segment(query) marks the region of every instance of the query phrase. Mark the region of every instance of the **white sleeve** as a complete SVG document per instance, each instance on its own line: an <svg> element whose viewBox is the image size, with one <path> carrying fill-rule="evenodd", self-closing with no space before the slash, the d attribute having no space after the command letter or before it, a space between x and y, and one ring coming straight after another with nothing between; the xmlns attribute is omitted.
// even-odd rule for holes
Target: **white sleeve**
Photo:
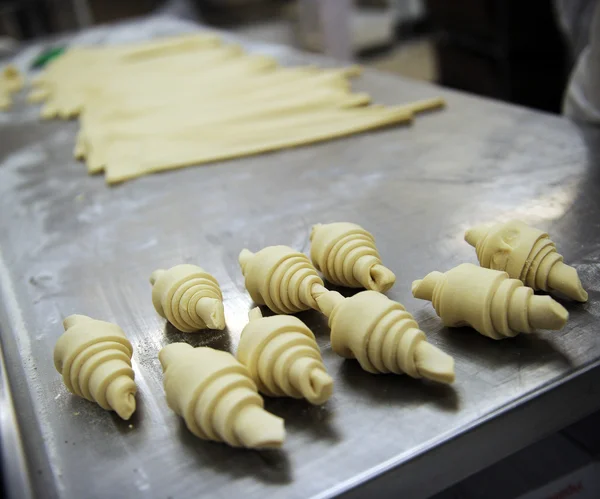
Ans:
<svg viewBox="0 0 600 499"><path fill-rule="evenodd" d="M590 42L581 54L573 71L570 78L564 102L564 114L576 120L589 122L600 126L600 0L596 5L590 29Z"/></svg>

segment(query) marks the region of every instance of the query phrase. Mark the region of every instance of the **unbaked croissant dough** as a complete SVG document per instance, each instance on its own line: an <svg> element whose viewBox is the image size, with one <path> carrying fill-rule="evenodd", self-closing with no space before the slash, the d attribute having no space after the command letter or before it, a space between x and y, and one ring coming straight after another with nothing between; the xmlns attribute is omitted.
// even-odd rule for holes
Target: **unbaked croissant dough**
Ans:
<svg viewBox="0 0 600 499"><path fill-rule="evenodd" d="M188 264L181 264L166 270L157 270L150 276L150 281L153 286L152 293L152 301L157 312L182 332L193 332L207 328L221 330L225 328L223 297L217 280L210 274L200 267Z"/></svg>
<svg viewBox="0 0 600 499"><path fill-rule="evenodd" d="M403 306L374 291L365 291L345 300L338 292L326 290L315 269L305 255L285 246L270 246L254 254L244 248L239 258L247 289L256 304L265 304L276 313L289 314L312 308L328 316L333 350L342 357L357 358L363 369L373 373L383 372L406 373L413 377L425 377L445 383L451 383L454 379L454 363L452 358L427 342L424 334Z"/></svg>
<svg viewBox="0 0 600 499"><path fill-rule="evenodd" d="M269 246L254 254L247 249L242 250L239 256L239 263L244 276L246 288L255 303L261 305L266 305L274 312L278 314L291 314L312 308L316 310L320 310L313 294L327 292L322 280L306 255L298 252L287 246Z"/></svg>
<svg viewBox="0 0 600 499"><path fill-rule="evenodd" d="M501 339L514 336L521 332L530 333L537 329L559 330L564 326L568 318L568 313L564 307L548 296L535 296L532 289L523 285L521 281L512 278L505 272L488 269L471 264L462 264L444 273L432 272L423 279L414 281L412 287L412 293L417 298L432 301L433 306L445 325L451 327L470 326L483 335L496 339Z"/></svg>
<svg viewBox="0 0 600 499"><path fill-rule="evenodd" d="M343 298L338 292L327 292L317 298L323 313L329 317L329 326L331 330L331 345L334 352L343 357L352 359L356 358L363 369L371 373L405 373L414 378L426 378L448 384L453 382L455 378L453 358L428 342L424 332L420 330L418 324L400 303L391 300L384 295L374 291L363 291L349 298Z"/></svg>
<svg viewBox="0 0 600 499"><path fill-rule="evenodd" d="M325 224L318 224L313 227L310 235L311 245L311 259L316 269L322 272L327 281L337 285L355 288L361 287L383 293L390 289L395 281L395 276L392 271L385 267L383 265L372 235L357 224L344 222Z"/></svg>
<svg viewBox="0 0 600 499"><path fill-rule="evenodd" d="M242 332L237 353L238 360L247 367L260 392L269 396L286 396L294 398L304 398L313 404L322 404L330 398L333 390L333 380L327 373L322 361L321 355L313 333L302 321L295 317L280 315L269 317L263 317L258 307L252 310L249 315L250 320Z"/></svg>
<svg viewBox="0 0 600 499"><path fill-rule="evenodd" d="M389 108L371 106L366 108L338 109L333 108L304 110L298 113L289 113L282 117L276 116L261 117L253 120L213 127L208 125L200 130L173 129L170 134L163 136L144 136L131 139L120 137L112 142L109 150L105 151L106 163L104 169L107 183L121 182L147 173L235 158L324 141L406 121L411 118L403 107ZM196 140L201 135L205 141Z"/></svg>
<svg viewBox="0 0 600 499"><path fill-rule="evenodd" d="M208 85L203 80L194 86L193 92L198 92L198 86L202 83L202 113L190 114L190 105L180 95L185 89L176 89L157 100L155 95L133 95L134 99L129 99L126 106L115 106L113 101L104 99L88 103L80 116L81 126L74 153L79 159L86 158L89 173L100 171L106 166L106 154L112 142L120 137L132 137L164 133L173 135L173 128L186 130L195 124L209 123L213 120L221 123L245 117L250 118L257 113L282 112L281 99L295 100L298 106L314 97L312 93L307 95L303 90L308 86L316 87L316 93L329 93L330 105L354 105L367 104L366 94L350 94L346 79L356 73L352 68L344 70L324 70L317 72L316 68L309 67L275 71L266 75L259 73L243 80L231 79Z"/></svg>
<svg viewBox="0 0 600 499"><path fill-rule="evenodd" d="M129 125L132 119L151 119L157 126L161 125L159 118L162 114L169 116L180 113L179 119L189 120L206 119L203 113L189 115L189 103L182 99L181 92L188 92L192 98L200 85L202 94L200 101L203 111L218 110L240 110L251 104L266 104L281 98L304 98L302 90L311 85L319 92L328 90L342 96L351 95L347 79L357 74L356 68L328 70L318 70L310 66L288 69L275 69L271 72L248 75L242 80L225 79L216 85L202 74L198 81L193 81L193 87L182 86L175 88L175 92L167 92L159 98L151 89L131 95L125 107L119 106L116 100L95 100L87 103L81 114L81 130L83 137L94 132L108 132L117 131L116 125ZM215 111L211 117L221 118ZM98 91L108 91L104 85ZM92 137L87 138L91 141L96 140Z"/></svg>
<svg viewBox="0 0 600 499"><path fill-rule="evenodd" d="M199 438L223 442L235 447L262 448L277 448L281 446L285 437L284 423L282 419L269 413L263 409L263 401L245 366L238 362L231 354L206 347L194 348L186 343L173 343L163 348L158 355L164 372L164 386L169 407L184 419L189 430Z"/></svg>
<svg viewBox="0 0 600 499"><path fill-rule="evenodd" d="M0 75L0 110L6 110L10 108L12 104L12 94L19 91L23 86L23 77L16 67L12 65L7 65L2 71Z"/></svg>
<svg viewBox="0 0 600 499"><path fill-rule="evenodd" d="M182 120L184 113L189 115L189 109L181 110L176 109L161 112L159 121L150 121L143 115L121 120L108 127L96 127L87 132L83 141L86 147L77 153L86 156L88 171L95 172L105 169L109 180L113 179L114 165L119 163L119 148L124 146L128 148L133 144L145 141L152 137L160 137L161 147L167 148L158 155L154 152L155 146L146 154L139 156L137 162L133 162L128 170L117 170L122 175L129 175L142 168L154 169L157 164L163 169L179 166L180 161L187 162L186 157L197 156L196 162L210 161L214 154L224 155L232 152L216 152L215 145L230 140L224 132L235 133L234 129L221 129L219 135L213 138L210 144L198 143L192 147L184 145L193 134L207 138L215 134L219 126L230 127L232 122L252 119L258 125L259 120L276 118L301 111L306 114L310 111L317 111L325 105L342 108L348 108L370 101L366 94L345 94L325 90L305 95L300 94L288 99L282 98L271 102L243 104L239 107L218 109L214 112L207 108L204 113ZM169 153L169 143L182 144L182 153ZM186 123L184 130L174 123ZM246 140L252 138L253 131L246 134ZM239 148L245 147L244 142L240 141Z"/></svg>
<svg viewBox="0 0 600 499"><path fill-rule="evenodd" d="M177 68L189 67L198 56L199 51L220 45L219 39L213 35L193 34L149 41L139 44L114 45L99 47L74 47L49 63L44 72L32 82L33 89L29 99L35 101L46 100L41 115L45 119L54 117L69 118L76 115L85 107L87 100L94 97L87 91L97 85L109 85L108 81L120 80L126 84L130 79L120 71L124 68L133 69L139 65L147 71L148 65L154 66L154 75L177 75ZM175 55L189 54L189 58L182 60ZM192 65L191 72L196 68Z"/></svg>
<svg viewBox="0 0 600 499"><path fill-rule="evenodd" d="M582 302L588 301L588 294L583 288L575 268L564 264L562 255L557 252L555 245L549 237L547 233L529 226L520 220L512 220L506 223L489 226L477 226L466 231L465 240L476 249L477 256L482 267L504 271L512 278L521 280L525 285L535 290L551 291L556 290L573 299Z"/></svg>
<svg viewBox="0 0 600 499"><path fill-rule="evenodd" d="M136 409L135 395L137 390L134 380L134 372L131 366L131 360L133 349L121 328L114 324L97 320L81 315L71 315L63 321L65 331L57 341L54 351L54 364L69 391L79 396L96 403L106 410L114 410L123 420L128 420Z"/></svg>

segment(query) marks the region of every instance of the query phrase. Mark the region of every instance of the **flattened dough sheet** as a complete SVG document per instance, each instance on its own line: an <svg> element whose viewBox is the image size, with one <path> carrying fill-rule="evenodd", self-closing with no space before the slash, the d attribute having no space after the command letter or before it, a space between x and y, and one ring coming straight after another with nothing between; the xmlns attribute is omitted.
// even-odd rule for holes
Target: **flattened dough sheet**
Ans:
<svg viewBox="0 0 600 499"><path fill-rule="evenodd" d="M389 108L370 104L370 97L363 93L353 93L350 87L350 78L359 74L360 68L328 69L309 67L284 68L270 57L245 53L240 46L225 44L213 34L199 34L162 39L140 44L103 47L80 47L72 49L51 63L35 83L29 98L33 102L44 101L41 113L43 118L62 118L79 117L81 126L74 149L75 156L86 161L89 174L104 171L107 183L121 182L148 173L250 155L313 143L411 121L416 113L441 107L445 104L438 98Z"/></svg>

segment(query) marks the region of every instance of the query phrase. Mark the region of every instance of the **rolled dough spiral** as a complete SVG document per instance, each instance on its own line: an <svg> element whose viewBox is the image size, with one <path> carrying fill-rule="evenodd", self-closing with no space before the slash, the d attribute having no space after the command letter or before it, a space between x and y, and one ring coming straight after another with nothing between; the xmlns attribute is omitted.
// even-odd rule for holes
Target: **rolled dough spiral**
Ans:
<svg viewBox="0 0 600 499"><path fill-rule="evenodd" d="M96 320L83 315L71 315L63 321L65 331L57 341L54 351L54 363L57 370L62 376L67 389L74 394L96 403L105 410L114 410L123 420L128 420L136 409L135 394L137 390L134 380L134 372L131 366L131 360L133 349L121 328L112 323Z"/></svg>
<svg viewBox="0 0 600 499"><path fill-rule="evenodd" d="M405 373L414 378L423 377L444 383L452 383L455 378L453 358L427 342L425 334L411 315L400 303L391 300L384 295L374 291L363 291L349 298L344 298L339 293L331 292L322 295L319 299L322 310L329 318L332 349L340 356L351 359L356 358L364 370L373 373Z"/></svg>
<svg viewBox="0 0 600 499"><path fill-rule="evenodd" d="M188 264L183 264L172 267L168 270L157 270L151 274L150 282L153 286L152 293L152 301L157 312L182 332L193 332L207 328L221 330L225 327L224 311L222 294L218 283L213 276L200 267Z"/></svg>
<svg viewBox="0 0 600 499"><path fill-rule="evenodd" d="M583 288L576 269L563 263L563 256L558 253L555 245L547 233L529 226L520 220L513 220L506 223L489 226L477 226L466 231L465 240L476 249L477 256L481 266L495 270L506 271L511 278L520 280L527 286L535 290L558 291L572 299L582 302L588 301L588 294Z"/></svg>
<svg viewBox="0 0 600 499"><path fill-rule="evenodd" d="M436 311L445 325L450 327L471 326L481 334L494 339L500 339L514 336L521 332L530 333L538 328L556 330L561 329L565 324L569 314L564 307L548 296L535 296L532 289L523 285L521 281L512 278L505 272L488 269L471 264L462 264L444 273L432 272L423 279L412 282L412 293L417 298L431 301Z"/></svg>
<svg viewBox="0 0 600 499"><path fill-rule="evenodd" d="M395 276L392 271L383 266L373 236L359 225L345 222L325 224L316 224L311 231L311 259L317 270L321 271L328 281L337 285L355 288L361 287L383 293L390 289L395 281Z"/></svg>
<svg viewBox="0 0 600 499"><path fill-rule="evenodd" d="M274 312L278 314L291 314L312 308L319 311L317 302L313 294L327 291L322 280L308 258L303 254L298 252L287 246L271 246L263 249L255 254L246 249L242 250L239 256L240 267L245 278L245 285L255 303L261 305L266 305Z"/></svg>
<svg viewBox="0 0 600 499"><path fill-rule="evenodd" d="M321 355L313 333L302 321L295 317L281 315L269 317L263 317L258 307L249 312L250 321L242 332L237 354L238 360L247 367L260 392L269 396L300 398L306 398L311 404L322 404L328 400L333 391L333 380L327 373L322 361Z"/></svg>
<svg viewBox="0 0 600 499"><path fill-rule="evenodd" d="M234 447L263 448L276 448L281 446L285 437L283 420L263 410L263 401L246 368L234 358L231 354L206 347L194 348L186 343L173 343L160 350L159 357L164 373L164 386L169 407L179 415L183 417L188 428L192 433L202 439L224 442Z"/></svg>

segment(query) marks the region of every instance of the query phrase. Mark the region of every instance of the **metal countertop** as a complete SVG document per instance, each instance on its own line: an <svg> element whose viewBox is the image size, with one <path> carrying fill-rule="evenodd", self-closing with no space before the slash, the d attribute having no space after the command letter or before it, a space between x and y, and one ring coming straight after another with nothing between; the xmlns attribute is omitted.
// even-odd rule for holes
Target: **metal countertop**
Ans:
<svg viewBox="0 0 600 499"><path fill-rule="evenodd" d="M424 497L600 407L600 196L600 131L581 128L563 119L367 70L354 86L371 94L377 102L393 104L442 94L449 109L418 118L413 126L395 128L303 148L148 176L109 189L101 176L90 177L72 155L76 123L37 121L37 109L18 102L13 112L0 115L0 339L34 493L45 497L178 498L215 497L329 497L337 494ZM412 311L430 341L456 357L457 382L451 388L399 376L376 376L363 372L356 361L344 361L331 351L325 319L314 311L298 315L315 331L328 369L336 381L334 397L322 408L289 399L267 399L267 409L285 418L288 438L282 451L261 452L238 450L194 438L166 404L157 352L167 343L181 340L234 352L251 304L236 260L240 250L284 243L306 252L312 223L353 220L374 233L385 264L397 274L397 283L388 295ZM516 217L549 231L567 261L577 268L591 299L586 305L567 303L571 316L566 329L495 342L466 329L444 329L429 303L411 298L410 283L433 270L446 270L462 262L476 262L475 251L463 241L464 230L472 224ZM139 389L137 414L128 422L68 393L52 363L53 346L62 331L61 318L76 312L120 324L135 347L134 366ZM228 328L223 332L185 336L164 323L152 307L148 278L152 270L184 262L200 264L215 275L223 290ZM184 23L155 20L96 30L82 39L110 39L180 31ZM289 50L254 44L253 49L277 54L286 65L324 60ZM24 62L32 49L16 58Z"/></svg>

